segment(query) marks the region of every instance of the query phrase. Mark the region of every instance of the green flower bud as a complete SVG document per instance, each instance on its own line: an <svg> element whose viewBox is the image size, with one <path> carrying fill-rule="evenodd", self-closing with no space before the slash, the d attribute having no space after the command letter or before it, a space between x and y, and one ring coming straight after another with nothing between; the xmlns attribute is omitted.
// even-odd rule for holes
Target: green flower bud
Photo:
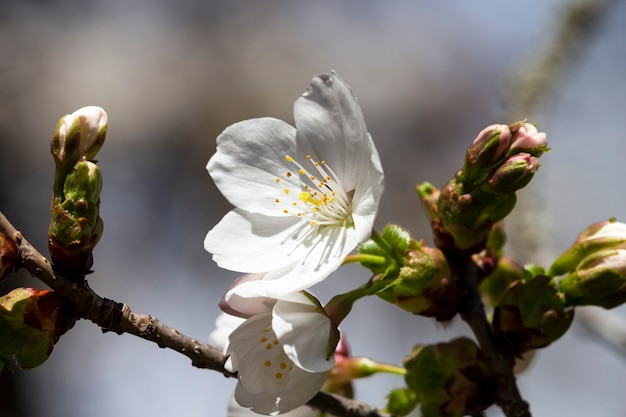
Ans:
<svg viewBox="0 0 626 417"><path fill-rule="evenodd" d="M549 270L548 274L552 276L562 275L575 270L578 264L585 258L594 252L607 249L622 249L626 248L626 224L612 220L598 222L591 225L578 235L573 245L569 248L553 262Z"/></svg>
<svg viewBox="0 0 626 417"><path fill-rule="evenodd" d="M493 272L481 281L479 289L482 295L484 296L491 306L497 306L508 289L510 285L514 282L522 279L524 275L524 269L509 257L501 257L498 261L497 265Z"/></svg>
<svg viewBox="0 0 626 417"><path fill-rule="evenodd" d="M52 140L50 149L56 165L56 171L54 188L56 196L62 193L65 178L79 160L92 160L103 145L105 139L107 127L107 114L102 108L94 106L86 106L69 115L63 116L58 123Z"/></svg>
<svg viewBox="0 0 626 417"><path fill-rule="evenodd" d="M482 183L480 189L486 193L496 195L508 195L526 186L531 180L539 166L538 159L527 153L519 153L512 156L490 174L484 183Z"/></svg>
<svg viewBox="0 0 626 417"><path fill-rule="evenodd" d="M427 216L431 221L437 218L437 203L439 198L440 192L435 186L427 182L424 182L416 187L416 190L421 199L424 210Z"/></svg>
<svg viewBox="0 0 626 417"><path fill-rule="evenodd" d="M545 132L538 132L536 126L524 121L520 121L509 126L513 136L508 154L509 156L520 153L527 153L535 157L539 157L548 150L547 145L547 136Z"/></svg>
<svg viewBox="0 0 626 417"><path fill-rule="evenodd" d="M70 316L70 307L55 293L49 290L38 290L30 288L18 288L0 298L0 349L0 369L15 360L22 369L30 369L40 365L48 358L55 344L63 334L73 326L74 321Z"/></svg>
<svg viewBox="0 0 626 417"><path fill-rule="evenodd" d="M508 151L512 136L508 126L495 124L487 127L480 132L466 153L465 163L461 174L463 181L472 183L478 181L495 166L499 164Z"/></svg>
<svg viewBox="0 0 626 417"><path fill-rule="evenodd" d="M493 321L493 327L495 335L505 340L520 352L543 347L553 342L562 336L570 326L574 316L574 309L566 307L565 296L558 291L557 287L548 276L541 275L527 280L519 280L512 283L502 297L494 312Z"/></svg>
<svg viewBox="0 0 626 417"><path fill-rule="evenodd" d="M442 190L438 202L437 210L444 229L453 239L455 248L464 250L485 244L494 224L505 218L515 206L516 198L514 194L510 194L502 196L494 196L475 190L471 193L466 191L466 187L453 178Z"/></svg>
<svg viewBox="0 0 626 417"><path fill-rule="evenodd" d="M0 232L0 281L2 281L9 273L13 271L15 262L17 259L17 248L15 242L4 234Z"/></svg>
<svg viewBox="0 0 626 417"><path fill-rule="evenodd" d="M626 290L626 249L606 249L594 252L582 260L577 266L574 272L564 277L559 283L559 289L566 295L568 304L573 305L593 305L612 308L624 302Z"/></svg>
<svg viewBox="0 0 626 417"><path fill-rule="evenodd" d="M102 179L100 171L96 164L90 161L81 161L76 164L73 170L66 178L63 195L54 197L51 206L51 222L49 230L49 249L54 266L71 279L82 277L89 272L93 262L92 251L102 235L103 224L99 214L100 195L102 188Z"/></svg>
<svg viewBox="0 0 626 417"><path fill-rule="evenodd" d="M396 305L406 311L428 317L433 317L441 321L449 320L457 313L458 289L453 280L450 268L442 252L438 249L427 247L422 243L412 240L405 255L405 261L397 276L389 281L385 288L377 293L379 297Z"/></svg>
<svg viewBox="0 0 626 417"><path fill-rule="evenodd" d="M472 339L461 337L445 343L416 347L404 362L407 372L405 380L409 388L414 391L420 404L421 413L425 417L458 417L478 414L493 404L496 399L496 382L489 372L482 352Z"/></svg>

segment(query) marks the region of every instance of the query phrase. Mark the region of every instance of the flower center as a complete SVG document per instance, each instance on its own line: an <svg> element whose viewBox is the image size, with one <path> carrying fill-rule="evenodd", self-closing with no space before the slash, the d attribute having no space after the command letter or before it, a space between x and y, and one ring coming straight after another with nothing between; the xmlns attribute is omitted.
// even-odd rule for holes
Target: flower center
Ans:
<svg viewBox="0 0 626 417"><path fill-rule="evenodd" d="M311 226L320 225L342 225L348 227L353 225L351 214L351 193L346 193L338 181L336 173L323 161L317 162L308 154L306 158L316 171L318 175L314 175L290 156L286 154L285 158L287 162L292 163L296 166L299 178L299 189L293 193L288 187L283 190L288 197L276 198L275 202L281 205L285 214L298 216L309 220ZM285 174L286 178L290 179L294 176L290 170ZM281 178L276 178L276 183L280 182ZM293 197L297 194L297 199Z"/></svg>

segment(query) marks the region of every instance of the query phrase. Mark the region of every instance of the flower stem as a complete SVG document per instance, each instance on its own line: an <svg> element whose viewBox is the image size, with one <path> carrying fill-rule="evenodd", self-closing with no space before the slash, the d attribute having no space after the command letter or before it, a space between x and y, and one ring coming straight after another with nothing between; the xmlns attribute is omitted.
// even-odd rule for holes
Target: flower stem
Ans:
<svg viewBox="0 0 626 417"><path fill-rule="evenodd" d="M352 306L357 300L366 296L373 295L383 289L388 283L383 280L378 280L376 281L371 281L360 287L342 294L336 295L324 306L324 310L335 326L339 326L340 322L348 315L352 308Z"/></svg>
<svg viewBox="0 0 626 417"><path fill-rule="evenodd" d="M350 263L356 263L354 262L382 265L386 264L387 262L386 258L382 256L367 254L354 254L346 256L343 262L343 265Z"/></svg>

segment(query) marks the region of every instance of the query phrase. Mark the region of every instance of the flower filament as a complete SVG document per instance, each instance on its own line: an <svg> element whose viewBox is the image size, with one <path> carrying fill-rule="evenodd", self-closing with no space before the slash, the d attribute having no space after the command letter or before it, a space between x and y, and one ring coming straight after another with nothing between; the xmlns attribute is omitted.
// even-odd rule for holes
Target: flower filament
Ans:
<svg viewBox="0 0 626 417"><path fill-rule="evenodd" d="M290 156L286 154L285 158L287 162L295 164L299 175L299 186L302 191L298 193L298 199L290 201L290 205L298 210L293 214L289 208L283 208L283 213L295 215L309 220L311 226L320 225L352 225L351 208L351 197L343 188L337 179L337 175L324 161L318 162L312 159L310 155L306 157L316 170L318 175L314 175ZM290 190L286 187L283 191L285 195L290 195ZM289 179L294 175L288 171L285 176ZM282 202L277 197L276 202ZM277 182L281 181L277 177Z"/></svg>

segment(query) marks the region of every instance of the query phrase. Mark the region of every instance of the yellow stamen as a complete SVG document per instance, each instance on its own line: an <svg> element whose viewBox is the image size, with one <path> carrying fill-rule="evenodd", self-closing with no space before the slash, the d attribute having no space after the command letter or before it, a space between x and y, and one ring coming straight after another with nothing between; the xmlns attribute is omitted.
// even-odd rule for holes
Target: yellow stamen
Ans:
<svg viewBox="0 0 626 417"><path fill-rule="evenodd" d="M299 199L303 202L307 202L314 205L314 206L318 206L322 203L321 202L313 198L311 194L307 191L304 191L299 194Z"/></svg>

